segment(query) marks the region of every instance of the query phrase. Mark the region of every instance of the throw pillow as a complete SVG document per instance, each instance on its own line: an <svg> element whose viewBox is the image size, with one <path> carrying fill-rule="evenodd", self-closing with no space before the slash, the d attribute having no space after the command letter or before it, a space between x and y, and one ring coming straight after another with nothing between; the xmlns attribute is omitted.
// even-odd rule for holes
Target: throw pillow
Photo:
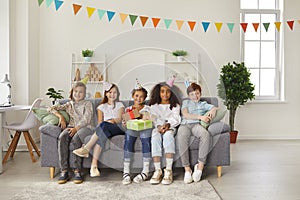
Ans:
<svg viewBox="0 0 300 200"><path fill-rule="evenodd" d="M40 120L43 124L47 124L58 125L59 121L59 118L53 114L49 112L48 112L46 108L33 108L33 112L39 121ZM67 112L62 110L58 112L61 114L62 114L65 119L67 124L69 123L70 119L70 118Z"/></svg>
<svg viewBox="0 0 300 200"><path fill-rule="evenodd" d="M200 123L204 128L208 128L209 125L213 123L217 122L223 119L225 115L227 110L225 109L217 109L216 112L216 114L214 118L208 123L204 122L205 121L200 121ZM204 115L208 115L208 111L207 113Z"/></svg>

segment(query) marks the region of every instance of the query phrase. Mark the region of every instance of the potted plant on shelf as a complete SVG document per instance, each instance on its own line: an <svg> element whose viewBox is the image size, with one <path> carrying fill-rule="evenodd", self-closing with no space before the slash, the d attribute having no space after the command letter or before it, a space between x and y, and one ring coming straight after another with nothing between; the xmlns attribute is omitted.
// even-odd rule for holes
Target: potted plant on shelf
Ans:
<svg viewBox="0 0 300 200"><path fill-rule="evenodd" d="M183 50L176 50L172 52L172 55L177 57L177 60L180 62L184 60L184 56L188 55L187 54L187 51Z"/></svg>
<svg viewBox="0 0 300 200"><path fill-rule="evenodd" d="M93 56L94 51L89 49L85 49L87 50L82 50L82 55L84 58L86 62L90 62L91 61L91 57Z"/></svg>
<svg viewBox="0 0 300 200"><path fill-rule="evenodd" d="M237 109L242 105L244 105L247 101L255 99L254 89L254 85L251 83L250 78L251 73L248 70L244 64L244 62L241 63L233 62L233 64L229 63L223 66L221 70L219 81L220 81L217 86L218 92L218 96L222 99L224 104L229 111L230 138L230 143L235 143L238 132L235 129L235 118Z"/></svg>
<svg viewBox="0 0 300 200"><path fill-rule="evenodd" d="M54 105L57 99L63 99L64 97L62 95L63 90L60 90L60 89L56 91L55 89L51 87L52 88L48 88L46 95L50 96L48 97L54 99L52 100L52 104Z"/></svg>

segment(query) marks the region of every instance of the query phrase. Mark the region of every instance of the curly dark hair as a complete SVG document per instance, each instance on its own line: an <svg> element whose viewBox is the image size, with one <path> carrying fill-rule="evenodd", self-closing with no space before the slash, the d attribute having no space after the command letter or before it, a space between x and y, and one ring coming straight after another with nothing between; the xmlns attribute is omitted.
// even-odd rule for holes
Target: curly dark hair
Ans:
<svg viewBox="0 0 300 200"><path fill-rule="evenodd" d="M177 106L177 104L181 105L181 103L179 99L181 99L182 93L178 87L174 85L171 87L165 82L161 82L157 84L153 87L153 88L151 92L149 105L159 104L161 103L160 90L161 87L166 86L171 89L170 104L170 109Z"/></svg>

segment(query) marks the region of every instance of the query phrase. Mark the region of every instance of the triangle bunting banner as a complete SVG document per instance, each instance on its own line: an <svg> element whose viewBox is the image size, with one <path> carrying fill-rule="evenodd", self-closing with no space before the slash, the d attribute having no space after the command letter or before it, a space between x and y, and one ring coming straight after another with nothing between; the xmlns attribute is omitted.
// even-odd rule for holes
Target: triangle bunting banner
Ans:
<svg viewBox="0 0 300 200"><path fill-rule="evenodd" d="M268 30L270 23L263 23L263 27L264 26L266 32L268 32Z"/></svg>
<svg viewBox="0 0 300 200"><path fill-rule="evenodd" d="M189 21L187 22L189 26L191 31L193 32L196 22L194 21Z"/></svg>
<svg viewBox="0 0 300 200"><path fill-rule="evenodd" d="M248 23L240 23L241 26L244 32L245 33L247 29Z"/></svg>
<svg viewBox="0 0 300 200"><path fill-rule="evenodd" d="M233 30L235 24L233 23L227 23L227 26L230 32L231 34Z"/></svg>
<svg viewBox="0 0 300 200"><path fill-rule="evenodd" d="M95 8L90 7L86 7L89 19L91 16L92 16L95 10Z"/></svg>
<svg viewBox="0 0 300 200"><path fill-rule="evenodd" d="M133 26L138 16L136 15L129 15L130 20L132 25Z"/></svg>
<svg viewBox="0 0 300 200"><path fill-rule="evenodd" d="M38 0L39 7L41 5L44 0Z"/></svg>
<svg viewBox="0 0 300 200"><path fill-rule="evenodd" d="M179 31L181 29L184 22L183 20L176 20L176 24Z"/></svg>
<svg viewBox="0 0 300 200"><path fill-rule="evenodd" d="M210 22L202 22L202 26L204 30L205 33L207 31L210 24Z"/></svg>
<svg viewBox="0 0 300 200"><path fill-rule="evenodd" d="M47 8L49 7L54 0L46 0L46 4Z"/></svg>
<svg viewBox="0 0 300 200"><path fill-rule="evenodd" d="M278 32L280 31L281 26L281 22L274 22L275 25Z"/></svg>
<svg viewBox="0 0 300 200"><path fill-rule="evenodd" d="M128 16L128 14L122 13L118 14L120 15L120 18L123 25L125 21Z"/></svg>
<svg viewBox="0 0 300 200"><path fill-rule="evenodd" d="M252 23L253 27L255 31L256 32L257 32L259 25L259 23Z"/></svg>
<svg viewBox="0 0 300 200"><path fill-rule="evenodd" d="M164 22L167 29L169 29L170 25L172 22L172 20L170 19L164 19Z"/></svg>
<svg viewBox="0 0 300 200"><path fill-rule="evenodd" d="M293 30L294 23L294 19L293 21L287 21L287 23L291 30Z"/></svg>
<svg viewBox="0 0 300 200"><path fill-rule="evenodd" d="M140 16L140 20L142 24L143 28L144 27L148 19L148 17L144 16Z"/></svg>
<svg viewBox="0 0 300 200"><path fill-rule="evenodd" d="M111 11L106 11L109 23L111 21L115 14L115 12Z"/></svg>
<svg viewBox="0 0 300 200"><path fill-rule="evenodd" d="M106 10L99 9L97 10L100 21L102 19L106 12Z"/></svg>
<svg viewBox="0 0 300 200"><path fill-rule="evenodd" d="M64 2L63 1L55 0L54 3L55 1L55 5L56 11L61 7Z"/></svg>
<svg viewBox="0 0 300 200"><path fill-rule="evenodd" d="M160 22L160 18L152 18L153 26L156 28L159 22Z"/></svg>
<svg viewBox="0 0 300 200"><path fill-rule="evenodd" d="M220 32L220 31L222 27L223 23L219 22L217 22L216 21L215 26L218 32Z"/></svg>
<svg viewBox="0 0 300 200"><path fill-rule="evenodd" d="M74 14L75 16L81 8L82 6L77 4L73 4L73 8Z"/></svg>

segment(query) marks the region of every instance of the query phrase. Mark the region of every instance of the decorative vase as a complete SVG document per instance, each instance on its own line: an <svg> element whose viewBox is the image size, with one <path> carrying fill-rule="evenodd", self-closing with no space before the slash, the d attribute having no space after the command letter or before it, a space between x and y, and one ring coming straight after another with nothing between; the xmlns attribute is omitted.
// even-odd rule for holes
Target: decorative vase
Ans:
<svg viewBox="0 0 300 200"><path fill-rule="evenodd" d="M184 57L182 56L177 56L177 61L180 62L184 61Z"/></svg>
<svg viewBox="0 0 300 200"><path fill-rule="evenodd" d="M237 135L238 135L238 131L231 131L230 134L230 143L236 143Z"/></svg>
<svg viewBox="0 0 300 200"><path fill-rule="evenodd" d="M91 57L84 57L84 61L86 62L90 62L91 61Z"/></svg>

